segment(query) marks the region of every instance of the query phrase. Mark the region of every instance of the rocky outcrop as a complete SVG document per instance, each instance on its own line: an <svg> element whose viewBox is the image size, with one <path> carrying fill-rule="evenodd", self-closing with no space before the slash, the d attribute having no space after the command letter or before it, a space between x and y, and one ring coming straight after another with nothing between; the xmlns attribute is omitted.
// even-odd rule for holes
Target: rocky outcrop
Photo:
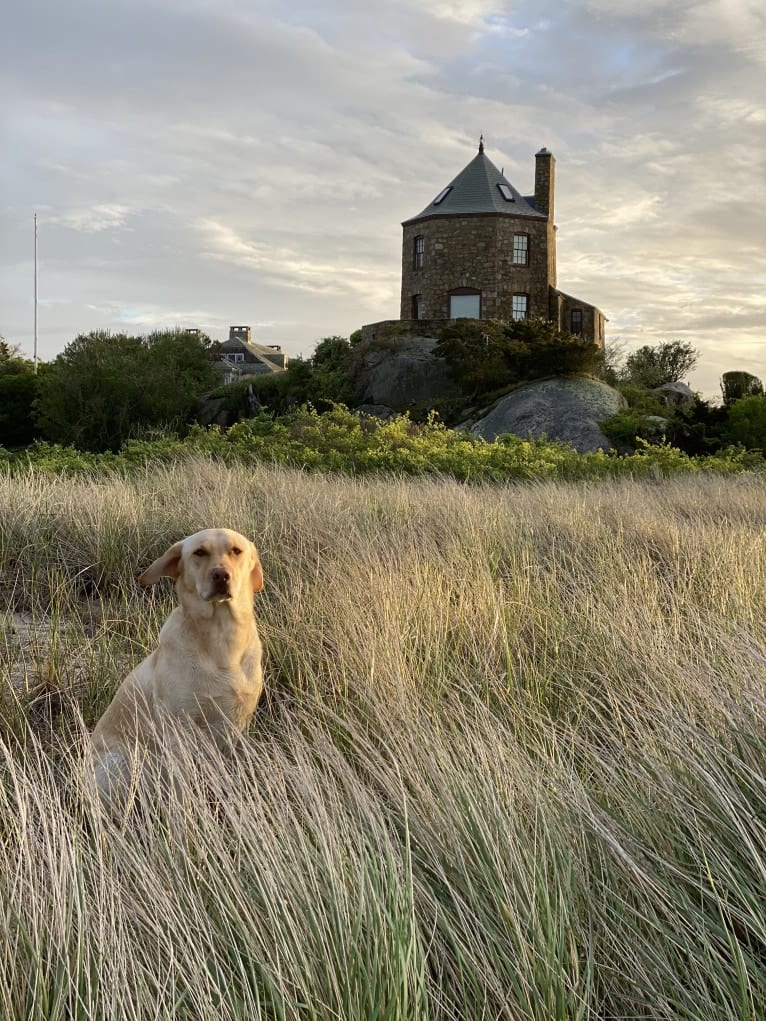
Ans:
<svg viewBox="0 0 766 1021"><path fill-rule="evenodd" d="M199 398L196 414L196 419L201 425L206 426L215 425L225 429L236 421L236 413L227 407L227 401L223 398L214 398L207 396Z"/></svg>
<svg viewBox="0 0 766 1021"><path fill-rule="evenodd" d="M541 379L519 387L500 399L488 413L469 427L472 433L491 441L501 434L510 433L526 438L542 438L555 439L570 443L579 453L601 450L607 451L613 446L597 424L626 406L625 398L617 391L603 382L587 376Z"/></svg>
<svg viewBox="0 0 766 1021"><path fill-rule="evenodd" d="M457 394L458 390L449 376L445 362L432 354L438 340L433 338L414 336L389 337L362 344L356 349L353 370L356 404L382 406L397 412L426 409L432 407L437 401Z"/></svg>
<svg viewBox="0 0 766 1021"><path fill-rule="evenodd" d="M668 407L682 407L693 404L695 400L695 393L686 383L679 381L667 383L653 389L651 392Z"/></svg>

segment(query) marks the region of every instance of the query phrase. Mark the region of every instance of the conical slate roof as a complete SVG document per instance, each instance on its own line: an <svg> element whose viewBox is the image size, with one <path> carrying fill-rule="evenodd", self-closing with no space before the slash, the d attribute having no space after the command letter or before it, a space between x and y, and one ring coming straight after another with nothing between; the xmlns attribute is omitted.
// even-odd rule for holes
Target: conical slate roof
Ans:
<svg viewBox="0 0 766 1021"><path fill-rule="evenodd" d="M478 153L458 175L417 215L403 222L404 225L435 216L448 216L492 213L540 218L545 216L534 205L534 199L520 194L484 153L484 146L481 140Z"/></svg>

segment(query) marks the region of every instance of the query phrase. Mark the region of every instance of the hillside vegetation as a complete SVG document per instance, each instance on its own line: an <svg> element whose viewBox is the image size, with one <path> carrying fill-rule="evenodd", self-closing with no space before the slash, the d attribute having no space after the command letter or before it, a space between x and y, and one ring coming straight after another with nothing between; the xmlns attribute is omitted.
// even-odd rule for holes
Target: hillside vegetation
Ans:
<svg viewBox="0 0 766 1021"><path fill-rule="evenodd" d="M232 465L281 464L319 472L355 475L446 476L473 482L543 479L573 480L615 478L651 478L698 473L731 474L764 471L763 454L740 446L728 446L712 454L691 457L671 444L640 442L637 452L621 456L613 452L578 453L568 444L543 439L530 440L506 433L490 443L467 432L449 429L432 418L423 423L414 423L405 415L386 422L336 406L322 414L305 407L275 420L265 411L224 431L193 426L185 436L167 434L126 442L118 452L94 453L39 441L23 451L0 450L0 468L23 473L32 468L54 473L83 474L139 471L158 462L172 464L205 456Z"/></svg>
<svg viewBox="0 0 766 1021"><path fill-rule="evenodd" d="M0 1014L3 1018L329 1021L638 1018L758 1020L766 1015L766 925L762 904L766 863L766 547L766 486L759 476L693 476L659 484L647 480L470 487L446 479L390 480L329 477L273 466L218 463L201 458L70 479L35 470L0 476L0 565L3 591L0 801L0 899L2 915ZM175 812L146 808L119 830L100 817L82 763L82 723L92 725L127 670L152 647L173 600L171 589L138 590L134 575L178 537L215 523L252 535L261 549L267 586L255 603L267 652L267 693L237 764L194 762Z"/></svg>

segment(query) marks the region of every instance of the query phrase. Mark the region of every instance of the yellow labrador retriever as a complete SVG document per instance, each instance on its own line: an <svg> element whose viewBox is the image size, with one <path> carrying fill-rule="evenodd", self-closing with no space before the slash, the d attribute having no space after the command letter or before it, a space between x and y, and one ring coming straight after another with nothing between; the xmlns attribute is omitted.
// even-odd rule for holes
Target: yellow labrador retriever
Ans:
<svg viewBox="0 0 766 1021"><path fill-rule="evenodd" d="M253 611L253 594L263 588L262 568L255 545L242 535L227 529L206 529L177 542L139 576L139 584L150 587L164 577L173 578L180 605L175 608L160 631L159 646L126 677L92 734L96 784L106 805L117 808L130 775L141 763L169 753L162 741L189 724L193 733L206 732L221 749L228 750L251 719L262 690L262 648Z"/></svg>

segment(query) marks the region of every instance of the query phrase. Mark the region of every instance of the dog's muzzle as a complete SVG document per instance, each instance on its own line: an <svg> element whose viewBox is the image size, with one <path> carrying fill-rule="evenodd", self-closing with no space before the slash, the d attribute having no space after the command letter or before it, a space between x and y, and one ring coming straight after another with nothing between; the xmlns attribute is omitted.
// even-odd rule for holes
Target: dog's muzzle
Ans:
<svg viewBox="0 0 766 1021"><path fill-rule="evenodd" d="M231 585L231 573L224 568L214 568L210 574L210 586L209 593L206 598L209 600L223 600L232 598Z"/></svg>

